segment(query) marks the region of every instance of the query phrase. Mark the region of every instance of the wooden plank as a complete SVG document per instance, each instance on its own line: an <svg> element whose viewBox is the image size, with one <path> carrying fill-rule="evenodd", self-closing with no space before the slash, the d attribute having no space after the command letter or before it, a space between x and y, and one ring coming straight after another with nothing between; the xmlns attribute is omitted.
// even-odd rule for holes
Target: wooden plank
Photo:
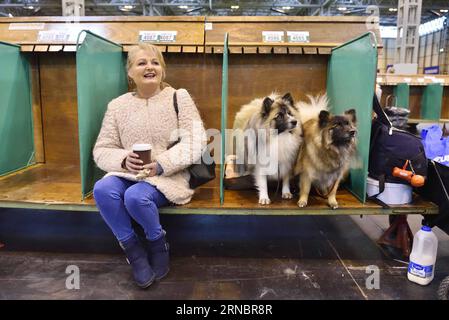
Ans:
<svg viewBox="0 0 449 320"><path fill-rule="evenodd" d="M62 51L63 49L63 45L50 45L49 50L51 52L55 52Z"/></svg>
<svg viewBox="0 0 449 320"><path fill-rule="evenodd" d="M434 120L420 119L409 118L408 121L408 123L412 124L423 123L449 123L449 119L447 118L442 118L438 120Z"/></svg>
<svg viewBox="0 0 449 320"><path fill-rule="evenodd" d="M216 54L223 54L223 50L224 50L223 46L214 46L213 49L213 53Z"/></svg>
<svg viewBox="0 0 449 320"><path fill-rule="evenodd" d="M317 43L335 43L342 44L357 37L369 31L367 28L366 21L362 21L360 18L352 19L339 19L339 17L305 17L298 19L291 17L207 17L205 21L213 23L213 30L206 30L206 44L209 45L216 42L223 43L225 33L229 33L229 44L232 45L237 43L252 44L262 41L262 31L280 31L284 32L291 31L308 31L310 35L310 41ZM379 31L375 30L377 42L381 47L382 43Z"/></svg>
<svg viewBox="0 0 449 320"><path fill-rule="evenodd" d="M246 54L257 54L257 47L253 46L246 46L244 47L243 48L243 53Z"/></svg>
<svg viewBox="0 0 449 320"><path fill-rule="evenodd" d="M305 208L297 208L296 199L284 200L272 196L273 203L266 206L259 205L257 191L225 191L225 204L220 207L219 202L219 194L216 181L212 181L207 186L198 188L195 193L193 200L187 205L165 207L160 209L161 214L215 214L238 215L333 215L338 214L342 215L397 214L436 214L439 210L434 204L424 201L415 195L413 204L397 206L385 209L373 202L362 204L351 194L343 189L337 193L337 200L340 205L339 209L333 210L328 207L325 200L320 198L311 196L309 206ZM55 165L41 164L0 179L0 207L65 210L88 211L97 211L93 197L80 201L80 191L79 172L74 165Z"/></svg>
<svg viewBox="0 0 449 320"><path fill-rule="evenodd" d="M318 53L321 54L326 55L330 55L332 51L332 49L330 48L323 47L319 47L318 49Z"/></svg>
<svg viewBox="0 0 449 320"><path fill-rule="evenodd" d="M30 52L34 51L34 45L22 45L21 47L21 51L24 52Z"/></svg>
<svg viewBox="0 0 449 320"><path fill-rule="evenodd" d="M319 48L313 47L305 47L303 48L304 54L317 54L318 52L317 48L318 49Z"/></svg>
<svg viewBox="0 0 449 320"><path fill-rule="evenodd" d="M182 52L185 53L196 53L197 47L195 46L183 46L182 48Z"/></svg>
<svg viewBox="0 0 449 320"><path fill-rule="evenodd" d="M333 16L334 17L326 16L206 16L206 22L210 22L214 23L225 22L252 23L257 22L255 23L276 22L282 23L295 22L311 22L320 24L324 22L329 23L351 23L366 24L366 17L359 17L355 16L351 17Z"/></svg>
<svg viewBox="0 0 449 320"><path fill-rule="evenodd" d="M129 52L129 50L134 46L132 45L123 45L123 52Z"/></svg>
<svg viewBox="0 0 449 320"><path fill-rule="evenodd" d="M76 45L65 45L63 49L64 52L76 52Z"/></svg>
<svg viewBox="0 0 449 320"><path fill-rule="evenodd" d="M287 54L287 47L274 47L274 53L277 54Z"/></svg>
<svg viewBox="0 0 449 320"><path fill-rule="evenodd" d="M209 53L209 54L213 52L213 51L212 47L208 46L206 46L205 49L205 53Z"/></svg>
<svg viewBox="0 0 449 320"><path fill-rule="evenodd" d="M34 47L34 51L37 52L47 52L49 47L48 45L37 45Z"/></svg>
<svg viewBox="0 0 449 320"><path fill-rule="evenodd" d="M174 53L178 53L182 52L182 47L180 46L167 46L167 51L165 52Z"/></svg>
<svg viewBox="0 0 449 320"><path fill-rule="evenodd" d="M288 47L288 53L291 54L303 54L303 48L301 47Z"/></svg>
<svg viewBox="0 0 449 320"><path fill-rule="evenodd" d="M415 75L408 75L386 74L379 74L377 77L377 82L381 85L396 85L399 83L407 83L412 86L424 86L428 84L436 83L440 83L444 86L449 86L449 75L427 75L423 74Z"/></svg>
<svg viewBox="0 0 449 320"><path fill-rule="evenodd" d="M239 46L235 47L229 47L229 52L232 54L242 54L243 52L243 48Z"/></svg>
<svg viewBox="0 0 449 320"><path fill-rule="evenodd" d="M258 48L258 52L261 54L271 54L273 49L271 46L259 46Z"/></svg>
<svg viewBox="0 0 449 320"><path fill-rule="evenodd" d="M35 159L36 163L41 163L45 162L44 146L43 137L43 130L42 109L40 91L41 93L40 83L39 60L37 55L30 55L30 67L31 89L31 97L33 118L34 140L35 155Z"/></svg>
<svg viewBox="0 0 449 320"><path fill-rule="evenodd" d="M197 46L197 53L204 53L204 46Z"/></svg>
<svg viewBox="0 0 449 320"><path fill-rule="evenodd" d="M0 22L0 38L3 41L21 44L76 44L77 35L83 30L88 30L114 42L120 44L137 44L139 40L139 31L176 31L176 45L202 45L204 42L204 20L184 21L181 19L175 20L167 19L160 17L159 18L146 21L142 21L139 19L127 19L119 23L120 20L114 21L101 20L95 21L89 20L76 23L66 23L62 21L51 21L45 22L43 30L29 29L31 30L9 30L10 24L13 20L3 23ZM50 41L47 43L42 43L38 41L38 36L40 31L58 31L66 33L70 35L69 39L65 41ZM32 22L41 22L37 19Z"/></svg>
<svg viewBox="0 0 449 320"><path fill-rule="evenodd" d="M18 17L8 18L0 17L0 23L30 23L43 22L47 23L52 22L121 22L158 22L162 21L167 22L205 22L205 16L164 16L163 18L155 16L79 16L75 17L55 16L40 16L38 17Z"/></svg>
<svg viewBox="0 0 449 320"><path fill-rule="evenodd" d="M158 49L163 53L167 52L167 46L163 45L157 45Z"/></svg>

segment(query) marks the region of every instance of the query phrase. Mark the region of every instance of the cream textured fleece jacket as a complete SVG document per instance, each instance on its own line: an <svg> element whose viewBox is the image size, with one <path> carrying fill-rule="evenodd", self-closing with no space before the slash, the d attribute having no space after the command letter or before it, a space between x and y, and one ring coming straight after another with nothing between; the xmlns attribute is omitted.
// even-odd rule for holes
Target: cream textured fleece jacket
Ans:
<svg viewBox="0 0 449 320"><path fill-rule="evenodd" d="M199 163L201 156L201 150L206 146L207 140L203 123L194 102L188 92L184 89L177 89L177 98L179 113L177 117L174 107L173 96L175 90L171 87L166 87L158 94L148 99L142 99L129 92L111 101L105 114L100 132L93 150L94 161L100 169L107 172L106 176L113 175L136 181L136 175L126 170L121 168L121 163L132 149L132 145L138 143L148 143L152 145L151 158L162 166L164 172L159 176L149 177L143 180L155 186L165 195L167 199L176 204L185 204L189 202L195 191L189 188L189 173L187 169L192 163ZM169 146L180 137L180 142L169 149Z"/></svg>

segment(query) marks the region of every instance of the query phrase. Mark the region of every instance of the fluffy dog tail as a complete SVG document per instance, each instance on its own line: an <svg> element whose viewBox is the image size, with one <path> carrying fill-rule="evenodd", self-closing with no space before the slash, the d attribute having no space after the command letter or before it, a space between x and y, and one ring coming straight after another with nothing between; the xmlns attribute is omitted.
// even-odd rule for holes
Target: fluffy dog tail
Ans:
<svg viewBox="0 0 449 320"><path fill-rule="evenodd" d="M299 114L302 125L303 124L312 119L318 119L319 113L323 110L328 111L328 106L329 102L328 98L326 94L314 96L308 95L307 96L311 102L306 102L302 101L298 102L297 106L300 114Z"/></svg>

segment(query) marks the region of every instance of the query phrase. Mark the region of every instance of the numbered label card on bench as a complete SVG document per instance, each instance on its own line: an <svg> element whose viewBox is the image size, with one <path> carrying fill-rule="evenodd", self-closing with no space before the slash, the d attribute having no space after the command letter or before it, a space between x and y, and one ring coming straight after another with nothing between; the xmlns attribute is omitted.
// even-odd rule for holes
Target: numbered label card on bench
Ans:
<svg viewBox="0 0 449 320"><path fill-rule="evenodd" d="M262 36L263 42L283 42L284 40L284 32L282 31L262 31Z"/></svg>
<svg viewBox="0 0 449 320"><path fill-rule="evenodd" d="M139 41L150 42L174 42L176 41L177 31L140 31L139 34Z"/></svg>
<svg viewBox="0 0 449 320"><path fill-rule="evenodd" d="M293 43L300 43L309 42L310 40L310 35L308 31L287 31L287 36L288 42Z"/></svg>
<svg viewBox="0 0 449 320"><path fill-rule="evenodd" d="M66 42L70 40L70 32L63 30L53 30L49 31L39 31L37 41L40 42Z"/></svg>

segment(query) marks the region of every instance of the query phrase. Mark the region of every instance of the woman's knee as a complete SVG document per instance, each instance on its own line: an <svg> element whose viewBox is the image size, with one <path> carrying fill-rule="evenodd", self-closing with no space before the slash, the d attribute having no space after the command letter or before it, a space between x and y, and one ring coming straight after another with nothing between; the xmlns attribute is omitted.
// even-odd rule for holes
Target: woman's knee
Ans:
<svg viewBox="0 0 449 320"><path fill-rule="evenodd" d="M140 184L136 184L131 187L127 189L124 195L124 202L126 207L129 208L144 206L148 206L153 200L152 197L152 193L147 190L146 186L138 185Z"/></svg>
<svg viewBox="0 0 449 320"><path fill-rule="evenodd" d="M117 183L119 183L119 178L114 176L110 176L101 179L96 182L93 189L93 194L96 201L98 201L102 199L120 199L121 197L120 192L120 188L118 188Z"/></svg>

